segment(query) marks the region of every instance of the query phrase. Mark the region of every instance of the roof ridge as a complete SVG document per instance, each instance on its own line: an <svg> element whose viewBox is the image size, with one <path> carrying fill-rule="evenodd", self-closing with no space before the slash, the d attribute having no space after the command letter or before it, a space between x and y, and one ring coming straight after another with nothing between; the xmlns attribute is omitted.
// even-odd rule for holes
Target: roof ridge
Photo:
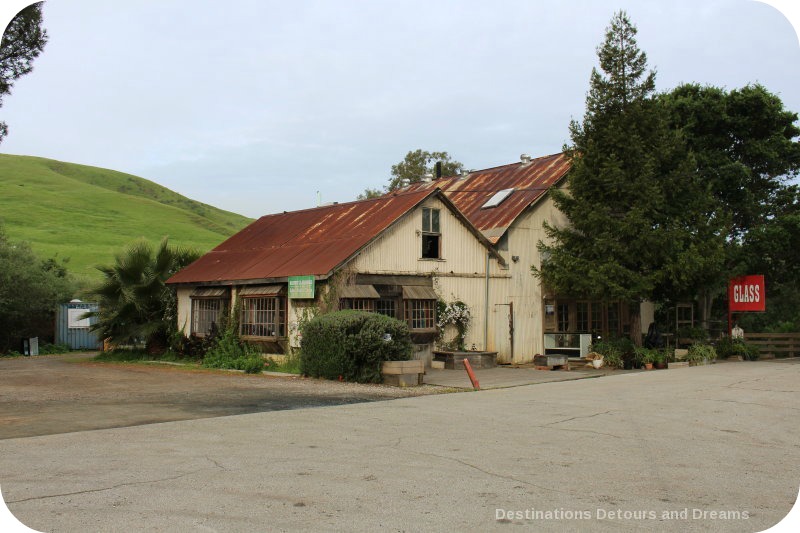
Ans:
<svg viewBox="0 0 800 533"><path fill-rule="evenodd" d="M355 204L377 201L381 200L385 201L397 197L405 195L417 195L423 193L432 194L436 189L428 191L417 190L409 191L401 190L388 192L378 197L347 201L348 202L335 202L313 207L295 210L272 213L262 215L259 219L268 217L307 212L317 210L328 209Z"/></svg>
<svg viewBox="0 0 800 533"><path fill-rule="evenodd" d="M530 160L530 162L526 163L519 161L496 166L483 169L475 169L470 171L469 174L487 172L496 170L508 167L515 165L528 165L536 161L561 155L565 155L565 151L555 153L551 154L537 157ZM434 182L440 179L447 179L459 177L459 175L453 175L449 176L443 176L434 181Z"/></svg>

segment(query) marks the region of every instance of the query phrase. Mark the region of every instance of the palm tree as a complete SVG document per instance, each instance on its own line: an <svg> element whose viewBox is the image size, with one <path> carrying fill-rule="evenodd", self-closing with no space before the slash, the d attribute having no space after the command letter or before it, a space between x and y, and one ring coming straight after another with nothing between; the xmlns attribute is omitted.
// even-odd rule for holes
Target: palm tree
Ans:
<svg viewBox="0 0 800 533"><path fill-rule="evenodd" d="M168 238L164 238L155 251L146 240L135 241L117 256L114 265L96 267L102 272L104 280L89 293L99 302L99 311L89 315L97 316L99 320L92 328L114 344L135 344L144 341L148 352L159 352L166 348L169 335L176 330L174 290L164 284L169 277L198 258L200 254L193 250L169 245Z"/></svg>

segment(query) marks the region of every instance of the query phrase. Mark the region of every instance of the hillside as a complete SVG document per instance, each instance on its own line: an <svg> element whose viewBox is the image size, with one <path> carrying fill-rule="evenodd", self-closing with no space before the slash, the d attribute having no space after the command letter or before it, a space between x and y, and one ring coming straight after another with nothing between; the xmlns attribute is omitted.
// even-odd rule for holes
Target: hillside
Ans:
<svg viewBox="0 0 800 533"><path fill-rule="evenodd" d="M96 265L112 263L115 254L136 238L143 237L155 243L168 235L171 243L188 246L206 252L249 223L250 219L189 199L146 179L110 170L35 157L0 154L0 223L11 240L27 240L40 257L69 258L68 268L79 277L97 279Z"/></svg>

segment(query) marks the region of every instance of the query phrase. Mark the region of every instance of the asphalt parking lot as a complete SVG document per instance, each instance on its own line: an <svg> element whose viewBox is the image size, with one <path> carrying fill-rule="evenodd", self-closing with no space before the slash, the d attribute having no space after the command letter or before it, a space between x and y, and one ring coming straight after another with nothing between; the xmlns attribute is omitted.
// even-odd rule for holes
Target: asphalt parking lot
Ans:
<svg viewBox="0 0 800 533"><path fill-rule="evenodd" d="M779 522L795 503L800 485L800 359L777 361L729 363L701 367L625 374L466 393L421 396L384 401L267 412L0 440L0 486L9 509L25 524L39 531L197 531L512 531L762 531Z"/></svg>

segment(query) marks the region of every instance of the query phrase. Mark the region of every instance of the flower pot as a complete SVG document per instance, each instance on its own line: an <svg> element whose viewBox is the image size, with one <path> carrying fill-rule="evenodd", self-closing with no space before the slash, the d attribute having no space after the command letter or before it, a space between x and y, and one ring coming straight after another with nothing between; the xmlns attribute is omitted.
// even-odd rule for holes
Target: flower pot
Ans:
<svg viewBox="0 0 800 533"><path fill-rule="evenodd" d="M603 360L601 359L594 359L596 360L592 360L592 366L596 369L598 369L602 367L603 365Z"/></svg>
<svg viewBox="0 0 800 533"><path fill-rule="evenodd" d="M653 368L653 363L644 363L644 368L647 370L652 370Z"/></svg>

